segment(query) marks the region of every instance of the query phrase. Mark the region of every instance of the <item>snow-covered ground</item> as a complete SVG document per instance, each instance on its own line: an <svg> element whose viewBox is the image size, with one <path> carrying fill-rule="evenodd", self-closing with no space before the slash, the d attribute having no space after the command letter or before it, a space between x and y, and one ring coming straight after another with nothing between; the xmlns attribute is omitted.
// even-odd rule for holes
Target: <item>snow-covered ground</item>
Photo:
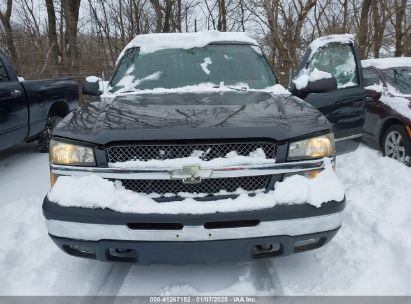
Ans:
<svg viewBox="0 0 411 304"><path fill-rule="evenodd" d="M337 158L337 172L347 189L347 205L343 227L330 244L318 250L275 259L213 265L167 266L162 265L146 266L100 262L71 257L60 251L48 238L41 212L42 198L49 191L48 155L36 153L35 145L22 145L0 153L0 295L190 295L196 294L213 295L370 295L411 295L411 189L409 185L411 178L411 169L384 157L380 153L362 145L357 152Z"/></svg>

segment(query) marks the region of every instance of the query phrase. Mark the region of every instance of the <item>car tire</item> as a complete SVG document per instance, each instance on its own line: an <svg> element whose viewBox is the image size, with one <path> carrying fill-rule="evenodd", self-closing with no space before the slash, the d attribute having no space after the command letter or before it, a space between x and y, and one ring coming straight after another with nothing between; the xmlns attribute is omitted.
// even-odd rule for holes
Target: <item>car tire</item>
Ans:
<svg viewBox="0 0 411 304"><path fill-rule="evenodd" d="M44 153L45 153L49 152L49 148L50 142L52 136L52 132L56 126L62 119L63 118L55 116L51 116L47 118L47 120L45 128L41 134L38 141L38 148L39 152Z"/></svg>
<svg viewBox="0 0 411 304"><path fill-rule="evenodd" d="M411 139L403 125L397 124L388 128L385 133L383 138L382 147L383 154L388 157L393 158L403 163L408 166L411 166Z"/></svg>

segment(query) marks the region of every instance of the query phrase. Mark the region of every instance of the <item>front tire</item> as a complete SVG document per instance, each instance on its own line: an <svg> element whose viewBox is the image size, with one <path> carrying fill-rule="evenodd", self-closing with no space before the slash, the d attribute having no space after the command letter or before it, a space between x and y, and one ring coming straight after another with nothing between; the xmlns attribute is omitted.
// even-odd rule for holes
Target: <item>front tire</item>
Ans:
<svg viewBox="0 0 411 304"><path fill-rule="evenodd" d="M388 157L395 159L404 164L411 167L411 140L407 132L403 126L399 124L392 126L388 128L384 135L382 146L383 154Z"/></svg>
<svg viewBox="0 0 411 304"><path fill-rule="evenodd" d="M50 142L52 136L52 132L56 126L62 119L63 118L55 116L51 116L47 118L47 120L45 128L41 134L38 141L38 146L39 152L44 153L45 153L49 152L49 148Z"/></svg>

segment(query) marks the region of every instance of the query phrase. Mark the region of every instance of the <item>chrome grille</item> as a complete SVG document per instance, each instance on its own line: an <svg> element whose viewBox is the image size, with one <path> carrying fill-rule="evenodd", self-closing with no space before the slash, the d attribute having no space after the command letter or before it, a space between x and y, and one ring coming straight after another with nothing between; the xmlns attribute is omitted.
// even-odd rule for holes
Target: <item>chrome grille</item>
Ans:
<svg viewBox="0 0 411 304"><path fill-rule="evenodd" d="M109 163L124 162L132 160L171 159L187 157L192 156L194 151L201 151L206 152L200 157L204 160L209 160L220 157L225 157L230 152L235 151L240 155L247 156L252 152L259 148L263 149L267 158L275 158L275 144L268 142L248 142L244 143L222 143L200 144L156 144L150 145L146 144L138 145L134 145L112 146L107 149L108 159Z"/></svg>
<svg viewBox="0 0 411 304"><path fill-rule="evenodd" d="M177 194L182 192L189 193L202 193L213 194L218 193L223 190L229 192L233 192L240 188L247 191L265 190L269 184L271 176L269 175L264 175L262 176L251 176L245 177L225 178L205 179L196 184L186 184L179 180L122 180L122 183L125 188L140 193Z"/></svg>

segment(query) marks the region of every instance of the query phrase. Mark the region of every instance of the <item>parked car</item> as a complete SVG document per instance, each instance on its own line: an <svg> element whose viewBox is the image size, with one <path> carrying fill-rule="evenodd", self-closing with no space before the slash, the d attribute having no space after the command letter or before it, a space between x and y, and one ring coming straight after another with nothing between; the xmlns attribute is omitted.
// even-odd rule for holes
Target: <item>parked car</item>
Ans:
<svg viewBox="0 0 411 304"><path fill-rule="evenodd" d="M411 165L411 57L372 59L362 61L364 80L364 84L368 89L379 92L380 94L368 102L364 127L364 132L363 137L366 142L382 150L383 154L387 156L395 159L407 165Z"/></svg>
<svg viewBox="0 0 411 304"><path fill-rule="evenodd" d="M71 255L107 261L126 261L144 264L157 263L177 264L236 260L287 255L321 247L334 237L341 225L345 202L344 191L331 166L335 161L335 140L341 152L355 149L363 126L366 95L360 72L361 67L352 36L328 36L314 41L301 64L292 92L306 100L295 97L278 84L276 77L256 42L241 33L210 32L185 34L154 34L137 36L124 50L104 95L101 91L101 81L90 77L83 87L83 93L100 97L94 102L69 114L54 130L50 151L52 189L43 201L43 212L51 239L65 252ZM314 76L316 69L329 71L325 78ZM302 78L308 75L304 86Z"/></svg>
<svg viewBox="0 0 411 304"><path fill-rule="evenodd" d="M75 81L71 79L39 80L24 80L18 77L13 67L3 52L0 51L0 150L2 150L22 142L27 142L38 140L39 144L39 150L42 152L48 152L51 132L59 121L79 105L79 94L77 85Z"/></svg>

